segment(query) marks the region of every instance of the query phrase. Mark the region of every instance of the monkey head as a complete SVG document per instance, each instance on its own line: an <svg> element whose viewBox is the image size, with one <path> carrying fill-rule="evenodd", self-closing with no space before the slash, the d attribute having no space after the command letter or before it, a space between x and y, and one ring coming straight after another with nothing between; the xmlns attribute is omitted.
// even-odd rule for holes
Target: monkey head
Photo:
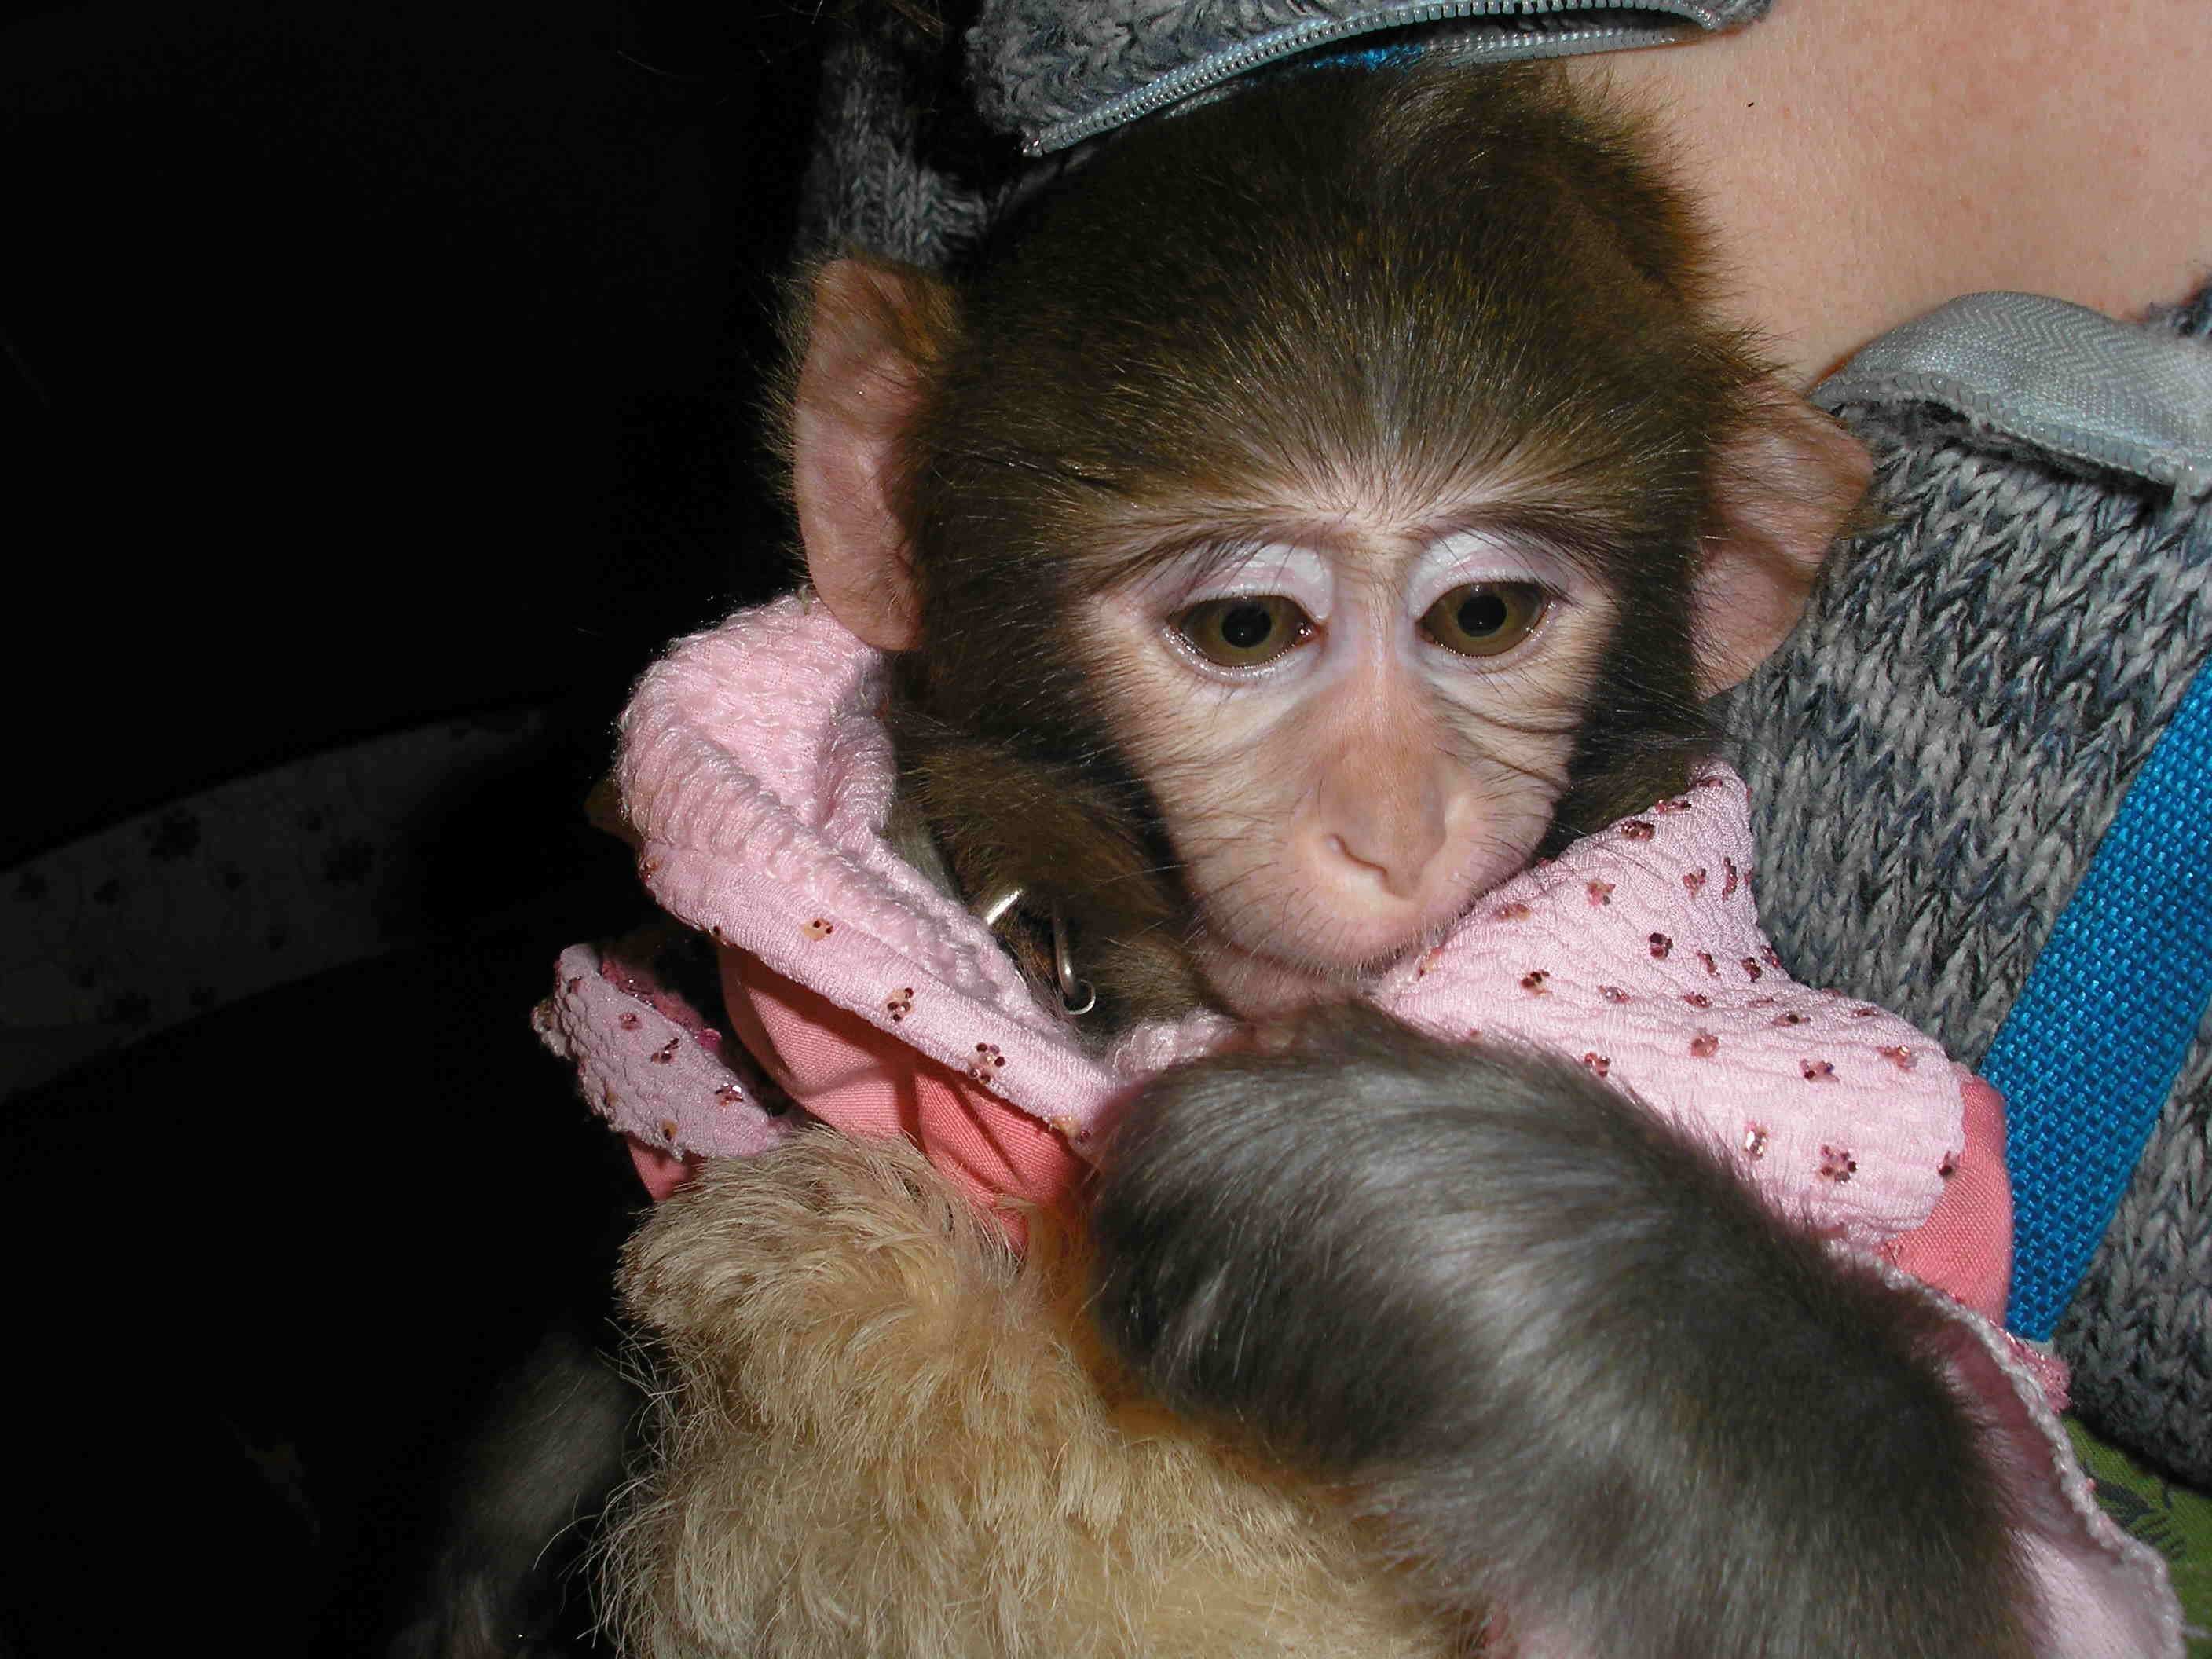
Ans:
<svg viewBox="0 0 2212 1659"><path fill-rule="evenodd" d="M1176 961L1123 1002L1134 1013L1208 999L1251 1016L1336 994L1447 929L1483 892L1551 847L1674 789L1710 736L1701 705L1778 644L1867 477L1857 446L1770 377L1716 312L1695 225L1634 120L1567 100L1557 73L1341 68L1277 78L1184 115L1139 124L1011 216L973 271L956 282L872 261L839 259L815 270L788 417L794 496L811 581L847 627L901 659L896 723L905 781L967 897L1001 885L1044 896L1077 929L1086 963L1149 950Z"/></svg>

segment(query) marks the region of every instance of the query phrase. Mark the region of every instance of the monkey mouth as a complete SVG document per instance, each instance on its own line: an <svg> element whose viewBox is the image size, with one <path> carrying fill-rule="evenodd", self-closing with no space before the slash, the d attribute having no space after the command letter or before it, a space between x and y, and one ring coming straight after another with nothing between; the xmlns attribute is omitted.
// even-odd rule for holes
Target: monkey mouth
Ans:
<svg viewBox="0 0 2212 1659"><path fill-rule="evenodd" d="M1332 961L1308 950L1294 955L1218 938L1206 940L1199 948L1199 963L1207 982L1233 1012L1247 1019L1273 1018L1311 1005L1342 1000L1360 995L1376 975L1431 941L1437 929L1426 929L1384 950Z"/></svg>

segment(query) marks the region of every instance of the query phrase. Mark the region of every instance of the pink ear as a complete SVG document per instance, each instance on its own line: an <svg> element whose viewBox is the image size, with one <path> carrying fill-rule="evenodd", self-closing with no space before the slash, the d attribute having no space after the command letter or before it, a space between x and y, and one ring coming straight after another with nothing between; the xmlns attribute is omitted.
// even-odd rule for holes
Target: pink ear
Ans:
<svg viewBox="0 0 2212 1659"><path fill-rule="evenodd" d="M1705 541L1703 562L1692 581L1700 690L1708 696L1740 683L1781 644L1802 614L1830 544L1848 527L1871 478L1871 459L1865 449L1838 424L1776 381L1756 389L1751 416L1723 443L1715 488L1719 521Z"/></svg>
<svg viewBox="0 0 2212 1659"><path fill-rule="evenodd" d="M921 612L908 533L898 498L899 453L922 393L927 355L951 325L951 300L942 284L921 271L847 258L822 265L812 279L805 351L792 404L793 493L810 580L838 620L866 642L889 652L910 649L921 641Z"/></svg>

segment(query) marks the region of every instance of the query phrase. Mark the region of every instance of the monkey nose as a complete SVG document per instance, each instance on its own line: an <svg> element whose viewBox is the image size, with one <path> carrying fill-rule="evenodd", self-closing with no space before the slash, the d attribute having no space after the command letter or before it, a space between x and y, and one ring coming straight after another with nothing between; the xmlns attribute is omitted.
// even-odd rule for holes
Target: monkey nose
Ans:
<svg viewBox="0 0 2212 1659"><path fill-rule="evenodd" d="M1364 888L1377 888L1390 898L1409 902L1419 897L1427 870L1440 844L1441 837L1430 833L1346 833L1340 830L1326 835L1322 848L1337 878Z"/></svg>

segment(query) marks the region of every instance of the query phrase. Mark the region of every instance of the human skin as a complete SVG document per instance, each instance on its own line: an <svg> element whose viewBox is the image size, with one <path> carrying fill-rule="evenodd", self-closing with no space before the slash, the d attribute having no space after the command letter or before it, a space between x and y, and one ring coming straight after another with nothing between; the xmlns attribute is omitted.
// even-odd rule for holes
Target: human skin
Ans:
<svg viewBox="0 0 2212 1659"><path fill-rule="evenodd" d="M2197 0L1936 0L1909 6L1873 6L1853 0L1780 0L1756 27L1681 46L1572 61L1571 74L1612 83L1649 108L1676 142L1682 178L1706 204L1724 283L1723 307L1765 335L1771 355L1796 384L1809 384L1881 332L1964 292L2006 288L2047 294L2126 318L2154 301L2182 298L2212 271L2212 27Z"/></svg>

